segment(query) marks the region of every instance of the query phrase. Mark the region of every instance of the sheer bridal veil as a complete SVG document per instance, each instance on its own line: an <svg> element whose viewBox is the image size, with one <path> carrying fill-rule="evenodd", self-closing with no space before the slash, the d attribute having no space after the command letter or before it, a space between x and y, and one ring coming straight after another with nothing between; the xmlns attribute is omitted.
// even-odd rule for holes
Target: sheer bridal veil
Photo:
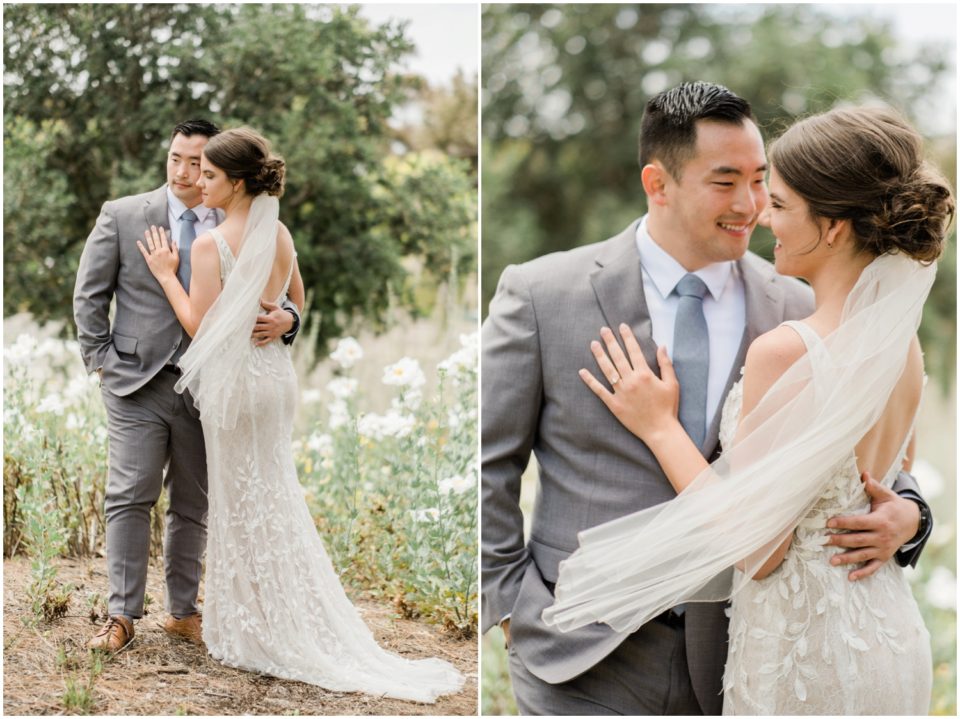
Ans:
<svg viewBox="0 0 960 719"><path fill-rule="evenodd" d="M200 410L202 422L224 429L234 429L243 392L237 391L241 371L254 347L251 336L260 307L260 298L269 278L275 256L279 205L276 197L261 193L252 201L235 264L217 298L204 317L190 346L178 363L183 373L175 388L178 393L188 389Z"/></svg>
<svg viewBox="0 0 960 719"><path fill-rule="evenodd" d="M936 270L903 255L883 255L867 266L846 300L840 326L787 370L742 422L732 447L725 447L722 456L674 500L579 533L580 548L560 565L555 604L543 611L544 622L566 631L594 622L605 622L617 631L630 632L679 602L726 600L743 586L816 502L837 465L849 456L854 446L878 420L903 370ZM733 584L729 570L740 562L744 571Z"/></svg>

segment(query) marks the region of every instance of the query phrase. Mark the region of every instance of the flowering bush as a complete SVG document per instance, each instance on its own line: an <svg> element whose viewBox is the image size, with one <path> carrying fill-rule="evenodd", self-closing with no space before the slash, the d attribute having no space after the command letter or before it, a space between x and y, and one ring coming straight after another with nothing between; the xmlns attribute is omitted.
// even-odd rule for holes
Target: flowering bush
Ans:
<svg viewBox="0 0 960 719"><path fill-rule="evenodd" d="M337 375L322 388L303 387L301 413L305 415L307 429L293 444L306 499L344 583L393 602L405 615L421 615L466 636L476 631L476 528L477 358L476 335L462 337L461 348L437 368L436 391L425 397L426 376L416 359L405 357L385 368L382 381L395 395L386 413L363 412L363 393L351 373L365 353L354 338L342 339L330 359L337 364ZM76 342L36 338L40 331L21 334L4 351L4 428L6 453L4 467L4 556L25 552L45 560L37 572L38 587L57 589L50 571L50 552L82 557L102 550L105 528L103 507L107 468L106 418L95 375L86 375ZM154 513L153 553L161 553L162 505Z"/></svg>
<svg viewBox="0 0 960 719"><path fill-rule="evenodd" d="M477 582L476 550L477 335L461 336L461 348L437 367L437 389L431 397L422 396L427 377L416 359L405 357L385 367L381 383L395 389L391 407L383 414L361 411L362 399L357 382L350 374L360 347L350 337L342 341L331 358L339 364L338 375L327 384L326 403L307 405L312 433L297 446L298 469L313 513L345 581L389 598L403 613L428 615L465 636L475 631ZM350 346L354 355L339 350Z"/></svg>

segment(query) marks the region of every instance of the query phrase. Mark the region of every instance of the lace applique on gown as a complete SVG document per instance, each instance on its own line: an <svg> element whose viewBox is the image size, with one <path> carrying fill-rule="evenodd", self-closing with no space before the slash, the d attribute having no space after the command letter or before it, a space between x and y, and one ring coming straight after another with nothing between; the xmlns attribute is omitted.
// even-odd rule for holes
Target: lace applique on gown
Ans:
<svg viewBox="0 0 960 719"><path fill-rule="evenodd" d="M203 638L211 655L226 665L317 685L336 691L358 691L427 703L460 689L465 679L453 666L439 659L408 660L380 648L346 595L310 515L297 476L291 444L298 385L288 346L274 342L253 350L234 391L242 393L243 407L234 430L204 426L209 476L209 505L203 631ZM221 234L213 231L220 255L221 278L224 282L237 261ZM283 298L291 281L289 276L276 302Z"/></svg>
<svg viewBox="0 0 960 719"><path fill-rule="evenodd" d="M798 526L783 563L765 579L750 582L734 597L729 632L729 651L723 680L724 714L773 715L813 715L928 714L933 672L929 637L902 568L891 559L869 578L853 582L846 579L852 565L831 566L828 558L844 548L822 546L827 536L826 522L831 516L869 512L869 502L862 488L853 447L847 457L833 469L830 485ZM742 407L742 378L733 386L725 402L720 427L721 445L729 446L735 434ZM818 336L802 322L788 322L800 334L810 353L823 349ZM883 486L891 487L908 446L905 441L893 469L882 479Z"/></svg>

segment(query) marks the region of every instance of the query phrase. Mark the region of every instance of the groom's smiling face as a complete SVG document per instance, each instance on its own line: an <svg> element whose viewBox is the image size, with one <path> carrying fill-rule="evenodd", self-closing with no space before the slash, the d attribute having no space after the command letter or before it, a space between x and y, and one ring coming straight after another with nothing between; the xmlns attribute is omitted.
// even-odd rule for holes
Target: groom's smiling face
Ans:
<svg viewBox="0 0 960 719"><path fill-rule="evenodd" d="M697 121L697 136L693 154L683 165L677 179L664 170L662 190L658 209L661 220L656 223L662 236L653 238L689 270L693 271L712 263L739 259L746 252L751 234L768 199L765 177L767 165L762 137L756 125L748 120L741 124L704 120Z"/></svg>
<svg viewBox="0 0 960 719"><path fill-rule="evenodd" d="M194 207L201 202L200 190L196 184L200 176L200 164L202 152L209 138L201 133L188 136L179 133L173 137L168 153L167 164L167 182L173 194L185 204L188 209Z"/></svg>

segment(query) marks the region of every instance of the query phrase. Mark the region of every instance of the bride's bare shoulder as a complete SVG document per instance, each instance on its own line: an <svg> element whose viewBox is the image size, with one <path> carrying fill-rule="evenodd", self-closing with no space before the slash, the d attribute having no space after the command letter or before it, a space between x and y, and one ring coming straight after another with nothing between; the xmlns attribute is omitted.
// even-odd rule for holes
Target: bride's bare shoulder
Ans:
<svg viewBox="0 0 960 719"><path fill-rule="evenodd" d="M285 258L294 252L294 245L292 236L288 229L283 223L278 221L277 236L277 249L280 257Z"/></svg>
<svg viewBox="0 0 960 719"><path fill-rule="evenodd" d="M747 350L744 368L743 403L744 413L754 406L766 392L787 369L806 353L806 346L797 332L788 326L781 325L757 337Z"/></svg>

